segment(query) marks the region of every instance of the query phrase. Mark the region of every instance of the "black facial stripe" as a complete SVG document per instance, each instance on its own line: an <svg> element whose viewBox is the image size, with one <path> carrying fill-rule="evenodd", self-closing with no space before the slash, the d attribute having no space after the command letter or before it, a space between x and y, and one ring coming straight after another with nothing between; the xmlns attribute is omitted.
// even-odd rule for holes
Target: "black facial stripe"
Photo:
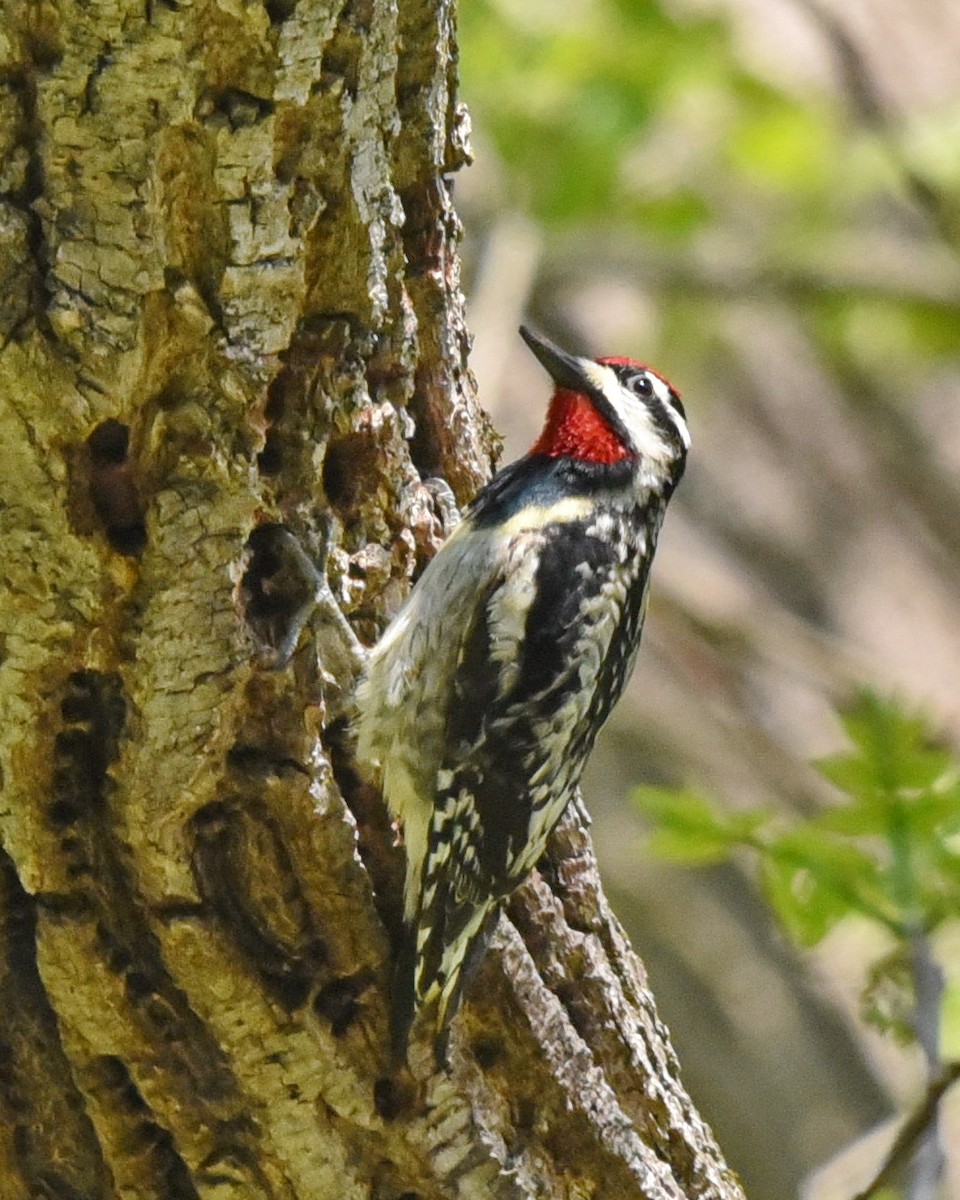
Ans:
<svg viewBox="0 0 960 1200"><path fill-rule="evenodd" d="M646 398L645 402L658 429L671 444L680 449L684 450L684 443L677 426L670 414L666 405L655 392L651 397Z"/></svg>
<svg viewBox="0 0 960 1200"><path fill-rule="evenodd" d="M630 448L632 443L627 429L616 410L602 391L591 389L590 398L594 405L611 427L624 447Z"/></svg>
<svg viewBox="0 0 960 1200"><path fill-rule="evenodd" d="M587 395L593 405L610 426L625 448L629 449L632 443L628 430L615 409L602 390L593 386L589 386L581 389L582 393Z"/></svg>
<svg viewBox="0 0 960 1200"><path fill-rule="evenodd" d="M635 379L644 378L649 378L649 374L645 369L621 364L619 365L612 365L611 369L615 372L619 380L624 386L629 387Z"/></svg>
<svg viewBox="0 0 960 1200"><path fill-rule="evenodd" d="M645 378L650 379L651 375L656 375L656 373L642 368L638 368L625 365L620 365L613 367L621 383L629 387L633 381L639 378ZM657 377L668 387L670 392L671 402L685 420L685 410L679 395L666 379L661 376Z"/></svg>

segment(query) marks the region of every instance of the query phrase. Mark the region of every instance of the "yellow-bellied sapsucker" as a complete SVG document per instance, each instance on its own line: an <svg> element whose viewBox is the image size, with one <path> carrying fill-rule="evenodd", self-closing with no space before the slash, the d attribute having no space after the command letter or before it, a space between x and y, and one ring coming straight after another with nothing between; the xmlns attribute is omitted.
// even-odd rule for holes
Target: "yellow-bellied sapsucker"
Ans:
<svg viewBox="0 0 960 1200"><path fill-rule="evenodd" d="M485 944L502 901L532 869L577 786L594 741L632 670L640 639L652 558L667 503L683 471L690 438L680 397L662 376L629 358L586 359L569 354L526 329L520 333L556 384L544 429L529 454L499 472L475 499L371 654L358 693L358 755L379 774L390 811L402 826L407 860L404 902L406 943L399 959L394 1001L395 1047L402 1054L413 1018L431 1007L440 1048L470 968Z"/></svg>

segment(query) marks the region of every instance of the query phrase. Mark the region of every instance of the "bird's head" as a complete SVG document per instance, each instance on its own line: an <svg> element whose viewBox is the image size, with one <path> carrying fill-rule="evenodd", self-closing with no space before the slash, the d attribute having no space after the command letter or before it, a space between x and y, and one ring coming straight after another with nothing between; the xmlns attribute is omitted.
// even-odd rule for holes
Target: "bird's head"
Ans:
<svg viewBox="0 0 960 1200"><path fill-rule="evenodd" d="M571 355L523 325L519 333L556 384L544 428L531 453L554 458L566 457L602 466L632 462L651 484L658 479L671 486L681 478L690 439L684 409L678 393L663 376L640 362L622 357L592 359Z"/></svg>

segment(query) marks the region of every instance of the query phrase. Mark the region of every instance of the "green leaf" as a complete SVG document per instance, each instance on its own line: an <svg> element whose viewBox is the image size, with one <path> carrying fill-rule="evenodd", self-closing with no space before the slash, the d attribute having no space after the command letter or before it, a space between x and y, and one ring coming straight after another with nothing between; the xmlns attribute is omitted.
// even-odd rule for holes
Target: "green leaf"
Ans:
<svg viewBox="0 0 960 1200"><path fill-rule="evenodd" d="M885 836L889 834L894 805L898 806L900 819L906 823L915 836L946 836L960 826L960 791L954 786L939 792L926 792L890 803L885 796L874 793L861 798L854 796L848 801L817 816L814 821L820 828L849 836Z"/></svg>
<svg viewBox="0 0 960 1200"><path fill-rule="evenodd" d="M903 944L871 965L861 1000L861 1014L865 1022L902 1045L911 1045L917 1040L913 1019L916 1003L915 981L909 947Z"/></svg>
<svg viewBox="0 0 960 1200"><path fill-rule="evenodd" d="M897 928L898 914L885 893L878 864L872 856L851 843L838 840L828 832L806 823L768 842L761 876L773 907L791 935L803 945L814 944L842 917L856 913L865 915L890 928Z"/></svg>
<svg viewBox="0 0 960 1200"><path fill-rule="evenodd" d="M821 887L815 875L807 869L772 858L766 858L761 865L761 884L773 911L791 938L800 945L809 946L819 941L849 910L849 906L839 901L834 893Z"/></svg>
<svg viewBox="0 0 960 1200"><path fill-rule="evenodd" d="M870 691L863 691L856 703L843 716L843 725L853 744L853 752L822 760L817 764L822 773L839 787L862 800L873 801L880 797L893 798L896 794L932 788L951 767L951 756L944 748L934 745L925 723L919 718L905 714L895 701L881 699Z"/></svg>
<svg viewBox="0 0 960 1200"><path fill-rule="evenodd" d="M817 817L812 824L825 834L846 838L866 838L880 869L876 880L897 926L932 928L947 916L959 898L955 849L947 840L960 828L960 788L957 765L948 751L935 742L923 720L906 712L893 700L885 700L865 691L842 719L853 744L850 751L818 764L824 775L847 793L847 802Z"/></svg>
<svg viewBox="0 0 960 1200"><path fill-rule="evenodd" d="M728 855L733 847L746 839L764 818L757 814L730 814L713 805L698 793L690 790L677 791L663 788L646 787L637 790L633 796L641 810L656 826L650 838L650 846L658 856L673 861L698 864L720 861Z"/></svg>

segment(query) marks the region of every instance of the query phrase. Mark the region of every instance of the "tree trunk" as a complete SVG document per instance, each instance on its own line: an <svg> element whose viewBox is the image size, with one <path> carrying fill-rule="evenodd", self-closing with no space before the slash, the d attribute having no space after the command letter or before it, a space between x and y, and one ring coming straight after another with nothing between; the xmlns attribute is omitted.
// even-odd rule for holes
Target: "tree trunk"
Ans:
<svg viewBox="0 0 960 1200"><path fill-rule="evenodd" d="M331 581L362 640L371 641L443 536L443 514L425 480L443 475L463 502L489 472L492 440L471 391L448 175L466 161L466 118L455 99L453 17L448 0L266 0L12 1L0 14L0 519L3 539L0 913L0 1197L300 1197L740 1197L740 1191L678 1081L677 1066L639 965L600 894L589 841L577 817L568 818L543 867L515 898L454 1032L448 1072L416 1059L412 1072L390 1072L387 1044L389 938L396 925L402 859L378 797L355 775L341 737L325 728L344 668L303 621L313 582L284 551L284 528L319 562L329 533ZM278 666L269 648L297 646Z"/></svg>

